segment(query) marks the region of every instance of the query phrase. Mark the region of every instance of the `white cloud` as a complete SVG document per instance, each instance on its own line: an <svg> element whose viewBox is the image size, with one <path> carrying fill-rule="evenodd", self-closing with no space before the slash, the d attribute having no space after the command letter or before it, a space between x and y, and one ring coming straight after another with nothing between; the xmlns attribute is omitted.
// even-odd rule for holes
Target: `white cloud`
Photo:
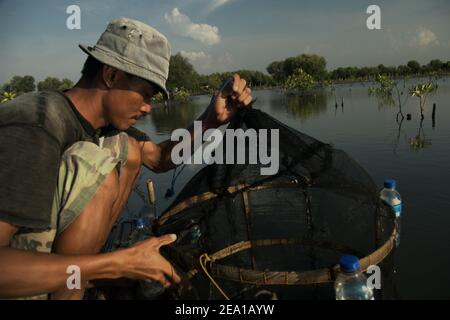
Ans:
<svg viewBox="0 0 450 320"><path fill-rule="evenodd" d="M418 29L418 33L415 37L414 36L412 41L413 45L419 46L421 47L425 47L432 44L439 44L437 37L431 30L422 27Z"/></svg>
<svg viewBox="0 0 450 320"><path fill-rule="evenodd" d="M178 8L174 8L169 14L167 13L164 15L165 19L175 33L182 36L189 37L193 39L201 42L208 45L218 44L221 40L219 33L219 29L215 26L213 26L206 24L197 24L192 22L188 16L180 12Z"/></svg>
<svg viewBox="0 0 450 320"><path fill-rule="evenodd" d="M208 5L205 10L205 13L208 14L209 14L227 3L231 2L233 0L212 0Z"/></svg>
<svg viewBox="0 0 450 320"><path fill-rule="evenodd" d="M182 50L181 49L180 54L192 62L202 61L203 60L207 60L210 58L205 52L201 51L197 52L187 51Z"/></svg>
<svg viewBox="0 0 450 320"><path fill-rule="evenodd" d="M196 51L187 51L181 50L179 53L190 61L194 67L196 71L202 74L209 74L215 72L222 72L230 69L232 65L232 56L228 51L218 56L213 56L202 51L194 52Z"/></svg>

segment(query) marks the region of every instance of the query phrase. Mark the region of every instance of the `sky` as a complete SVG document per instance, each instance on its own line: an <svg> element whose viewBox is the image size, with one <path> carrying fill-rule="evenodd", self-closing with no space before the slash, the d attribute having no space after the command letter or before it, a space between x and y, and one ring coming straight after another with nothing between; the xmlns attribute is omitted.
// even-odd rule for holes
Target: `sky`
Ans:
<svg viewBox="0 0 450 320"><path fill-rule="evenodd" d="M49 76L77 80L86 55L78 48L78 43L94 45L110 20L121 16L139 20L153 26L167 37L172 47L172 54L180 53L189 59L199 73L204 74L242 69L265 71L269 63L304 53L315 53L326 57L328 71L341 66L399 65L415 59L424 65L434 58L450 61L450 0L392 0L388 1L362 0L323 1L283 0L274 1L260 0L112 0L106 1L94 0L86 1L64 0L0 0L0 84L7 82L15 75L33 75L38 82ZM81 29L70 30L65 26L70 14L65 12L70 5L78 5L81 13ZM369 30L365 24L370 15L366 10L371 5L379 6L381 14L381 30Z"/></svg>

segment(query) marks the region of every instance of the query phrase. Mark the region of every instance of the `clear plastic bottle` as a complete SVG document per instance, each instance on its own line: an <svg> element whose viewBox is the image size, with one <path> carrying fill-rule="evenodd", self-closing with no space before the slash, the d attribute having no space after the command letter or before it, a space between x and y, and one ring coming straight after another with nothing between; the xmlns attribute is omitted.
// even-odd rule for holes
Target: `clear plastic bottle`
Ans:
<svg viewBox="0 0 450 320"><path fill-rule="evenodd" d="M401 224L402 202L401 197L396 188L396 180L389 179L384 181L384 189L381 190L380 194L380 198L387 204L393 208L396 217L395 221L397 229L396 245L398 246L400 242L400 230Z"/></svg>
<svg viewBox="0 0 450 320"><path fill-rule="evenodd" d="M346 255L341 257L340 262L341 273L339 273L335 281L335 286L336 300L374 300L373 290L367 286L367 277L363 273L359 271L360 265L359 260L356 256Z"/></svg>
<svg viewBox="0 0 450 320"><path fill-rule="evenodd" d="M150 222L149 218L139 218L134 221L134 226L135 228L131 234L129 242L131 246L137 242L142 241L149 238L153 236L151 231ZM146 280L139 281L140 295L142 298L151 300L158 299L165 291L164 287L160 283L156 281Z"/></svg>
<svg viewBox="0 0 450 320"><path fill-rule="evenodd" d="M129 237L128 246L132 246L136 243L146 239L152 236L152 235L149 218L143 217L142 218L138 218L133 221L133 224L134 228Z"/></svg>

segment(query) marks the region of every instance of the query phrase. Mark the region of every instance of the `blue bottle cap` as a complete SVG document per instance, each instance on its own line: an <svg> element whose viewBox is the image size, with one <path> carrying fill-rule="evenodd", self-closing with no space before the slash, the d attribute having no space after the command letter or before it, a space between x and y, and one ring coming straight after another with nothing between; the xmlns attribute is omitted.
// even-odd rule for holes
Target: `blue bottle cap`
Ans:
<svg viewBox="0 0 450 320"><path fill-rule="evenodd" d="M396 187L396 180L392 179L388 179L384 181L384 187L390 189L395 189Z"/></svg>
<svg viewBox="0 0 450 320"><path fill-rule="evenodd" d="M359 260L356 256L350 255L345 255L341 257L339 263L340 263L341 271L348 273L351 273L356 271L359 270L360 266L360 264Z"/></svg>

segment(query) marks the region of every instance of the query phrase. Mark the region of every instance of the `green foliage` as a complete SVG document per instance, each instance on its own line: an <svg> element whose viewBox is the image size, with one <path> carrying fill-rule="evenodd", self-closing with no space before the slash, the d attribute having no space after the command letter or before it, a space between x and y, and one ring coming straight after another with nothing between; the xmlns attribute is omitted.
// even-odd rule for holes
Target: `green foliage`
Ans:
<svg viewBox="0 0 450 320"><path fill-rule="evenodd" d="M412 61L408 61L407 66L409 67L413 74L415 74L419 73L421 67L420 63L414 60L410 60Z"/></svg>
<svg viewBox="0 0 450 320"><path fill-rule="evenodd" d="M208 75L199 75L189 61L179 53L174 56L172 56L170 62L169 75L167 83L167 87L173 89L182 88L190 92L202 92L212 94L215 90L219 89L225 79L233 76L233 74L237 73L246 80L249 86L267 86L272 85L272 78L269 76L259 71L245 70L240 70L232 72L215 73Z"/></svg>
<svg viewBox="0 0 450 320"><path fill-rule="evenodd" d="M60 80L57 78L51 77L47 77L46 79L38 83L37 87L38 91L51 90L56 90L61 91L66 90L72 88L74 84L73 83L72 81L66 78L62 80Z"/></svg>
<svg viewBox="0 0 450 320"><path fill-rule="evenodd" d="M426 99L431 92L435 90L435 85L434 87L432 83L420 83L410 88L409 92L411 96L415 97L414 96L419 98L419 105L422 117L423 119L423 113L426 101Z"/></svg>
<svg viewBox="0 0 450 320"><path fill-rule="evenodd" d="M326 61L324 57L314 54L303 54L298 56L288 58L283 61L276 61L271 63L267 68L268 73L271 74L277 83L283 83L299 69L301 69L312 77L314 80L319 81L325 80L327 76L326 65Z"/></svg>
<svg viewBox="0 0 450 320"><path fill-rule="evenodd" d="M225 77L218 73L214 73L210 75L204 75L200 76L200 82L201 90L206 93L211 94L213 94L215 90L219 89Z"/></svg>
<svg viewBox="0 0 450 320"><path fill-rule="evenodd" d="M234 74L239 74L241 78L245 79L247 82L247 86L252 87L265 87L274 85L273 79L269 76L259 71L247 70L238 70L231 72L215 73L208 75L204 75L200 76L200 87L202 91L209 94L213 94L215 90L218 90L226 79L233 77Z"/></svg>
<svg viewBox="0 0 450 320"><path fill-rule="evenodd" d="M435 75L439 76L450 73L450 62L445 63L437 59L432 60L426 65L421 66L417 61L411 60L406 65L392 66L387 66L380 64L375 67L364 67L360 68L356 67L339 67L329 73L329 78L334 80L343 81L351 81L375 79L378 75L382 75L391 77L402 77L423 75L422 76L437 74Z"/></svg>
<svg viewBox="0 0 450 320"><path fill-rule="evenodd" d="M444 63L440 60L438 59L434 59L430 61L428 65L429 69L433 72L438 72L444 67Z"/></svg>
<svg viewBox="0 0 450 320"><path fill-rule="evenodd" d="M383 106L391 106L396 105L399 109L398 115L403 117L402 106L404 106L408 100L409 95L404 95L402 90L399 87L398 81L394 81L391 76L382 75L378 74L375 80L376 86L368 88L369 95L373 95L377 97L379 105L379 108Z"/></svg>
<svg viewBox="0 0 450 320"><path fill-rule="evenodd" d="M19 95L23 93L35 91L36 86L35 85L35 81L33 77L29 75L27 75L23 77L19 76L15 76L7 83L3 85L2 90L8 92L13 92Z"/></svg>
<svg viewBox="0 0 450 320"><path fill-rule="evenodd" d="M172 89L184 87L188 90L193 91L199 89L199 76L190 62L178 52L175 56L171 56L170 61L169 74L167 82L167 87Z"/></svg>
<svg viewBox="0 0 450 320"><path fill-rule="evenodd" d="M312 76L307 73L302 69L301 68L296 70L293 74L288 77L285 83L285 87L288 89L301 91L302 92L307 91L307 90L312 88L316 83Z"/></svg>
<svg viewBox="0 0 450 320"><path fill-rule="evenodd" d="M410 92L411 96L413 96L422 98L426 96L428 94L433 91L434 86L430 83L420 83L422 84L418 84L410 88Z"/></svg>
<svg viewBox="0 0 450 320"><path fill-rule="evenodd" d="M0 103L5 103L15 98L17 93L13 92L4 91L1 96L0 99Z"/></svg>
<svg viewBox="0 0 450 320"><path fill-rule="evenodd" d="M177 101L186 101L189 99L190 95L189 91L182 87L174 91L173 96L174 100Z"/></svg>
<svg viewBox="0 0 450 320"><path fill-rule="evenodd" d="M375 87L369 87L369 94L373 94L383 96L391 96L394 88L394 83L389 77L384 75L378 74L375 81L376 85Z"/></svg>
<svg viewBox="0 0 450 320"><path fill-rule="evenodd" d="M411 74L411 68L409 66L405 65L401 65L397 67L397 75L402 76L403 76L403 77L408 75Z"/></svg>
<svg viewBox="0 0 450 320"><path fill-rule="evenodd" d="M285 76L283 68L283 61L274 61L266 68L267 72L272 76L275 81L279 83L283 81L285 78Z"/></svg>
<svg viewBox="0 0 450 320"><path fill-rule="evenodd" d="M157 93L157 94L152 97L152 101L156 103L162 102L164 101L164 97L162 93L160 92Z"/></svg>

